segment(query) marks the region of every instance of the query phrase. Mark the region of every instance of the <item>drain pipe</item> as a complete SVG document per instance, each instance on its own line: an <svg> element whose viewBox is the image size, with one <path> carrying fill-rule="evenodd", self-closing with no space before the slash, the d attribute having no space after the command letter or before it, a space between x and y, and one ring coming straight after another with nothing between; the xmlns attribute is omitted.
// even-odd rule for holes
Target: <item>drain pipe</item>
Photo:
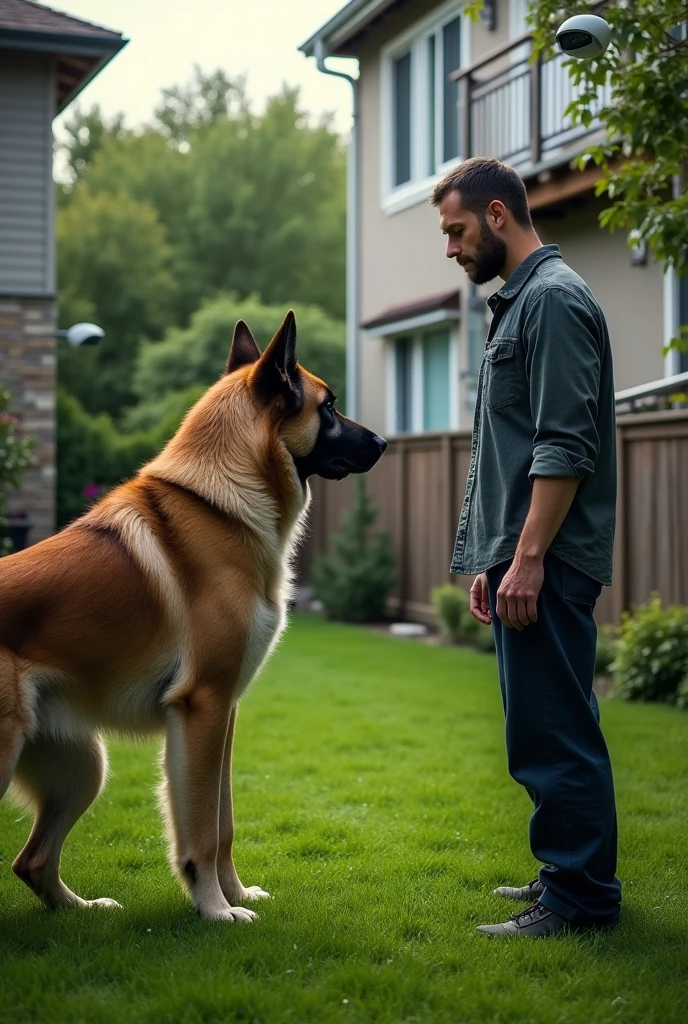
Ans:
<svg viewBox="0 0 688 1024"><path fill-rule="evenodd" d="M356 419L360 413L358 331L360 312L360 284L359 261L360 219L359 113L359 95L358 80L348 74L330 69L324 64L328 54L325 40L321 36L315 40L314 53L318 70L324 74L346 79L352 86L352 129L348 152L347 171L346 281L346 416Z"/></svg>

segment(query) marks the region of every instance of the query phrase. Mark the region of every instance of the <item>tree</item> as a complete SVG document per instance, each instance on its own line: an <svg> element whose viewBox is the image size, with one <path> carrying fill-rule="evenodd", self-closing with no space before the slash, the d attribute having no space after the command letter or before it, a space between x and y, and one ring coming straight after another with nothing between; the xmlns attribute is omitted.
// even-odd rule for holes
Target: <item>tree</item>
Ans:
<svg viewBox="0 0 688 1024"><path fill-rule="evenodd" d="M65 154L69 184L72 187L84 174L99 150L108 139L122 139L128 134L124 126L124 113L118 113L108 121L102 114L99 104L94 104L89 111L84 111L78 105L72 109L63 126L67 138L57 142L56 150Z"/></svg>
<svg viewBox="0 0 688 1024"><path fill-rule="evenodd" d="M593 160L602 172L596 194L608 196L611 204L600 214L600 225L612 231L619 228L637 233L658 261L684 275L688 270L688 42L686 38L688 11L684 0L612 0L601 12L612 27L612 40L606 54L595 60L569 60L566 65L577 94L568 109L574 124L590 125L595 112L606 130L607 143L589 148L579 161L581 168ZM588 0L573 0L562 13L561 0L539 0L531 2L528 19L535 31L535 51L544 54L552 50L557 24L575 13L590 13ZM598 110L598 91L608 81L612 90L611 104Z"/></svg>
<svg viewBox="0 0 688 1024"><path fill-rule="evenodd" d="M171 254L155 209L149 204L136 201L124 192L93 195L84 183L57 217L58 259L58 278L61 290L60 321L63 326L87 314L89 319L96 318L107 334L96 347L76 350L60 345L58 367L60 383L79 399L87 410L118 415L123 407L134 401L131 383L134 362L141 337L160 337L171 318L170 309L175 283L169 268Z"/></svg>
<svg viewBox="0 0 688 1024"><path fill-rule="evenodd" d="M177 422L204 388L216 381L223 371L236 321L243 318L248 324L263 349L283 319L286 311L285 306L265 306L256 295L243 300L229 294L207 303L193 316L188 329L172 328L161 342L144 344L139 354L133 384L141 403L129 412L125 423L126 429L144 428L170 417ZM318 308L296 305L299 361L308 369L328 382L340 401L344 402L345 360L345 331L343 323L332 320Z"/></svg>
<svg viewBox="0 0 688 1024"><path fill-rule="evenodd" d="M233 79L229 78L221 68L209 74L205 74L198 65L194 65L194 74L191 82L184 86L175 85L162 90L163 100L154 113L155 122L164 136L180 147L185 148L189 145L192 134L221 120L234 119L243 119L249 112L244 76Z"/></svg>
<svg viewBox="0 0 688 1024"><path fill-rule="evenodd" d="M316 556L313 569L314 595L321 600L330 618L353 622L374 622L384 618L386 599L394 583L394 559L389 533L372 533L378 512L366 487L364 476L357 476L355 480L355 489L352 504L343 516L341 528L333 537L332 541L336 557Z"/></svg>

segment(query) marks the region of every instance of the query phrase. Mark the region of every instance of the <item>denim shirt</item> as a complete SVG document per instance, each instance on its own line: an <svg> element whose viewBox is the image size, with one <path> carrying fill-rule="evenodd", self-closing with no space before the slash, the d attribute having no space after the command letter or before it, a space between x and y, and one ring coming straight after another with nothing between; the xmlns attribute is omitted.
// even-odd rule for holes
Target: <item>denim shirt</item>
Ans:
<svg viewBox="0 0 688 1024"><path fill-rule="evenodd" d="M604 315L586 283L564 263L557 245L544 245L528 256L488 302L493 314L479 375L470 465L451 569L456 574L476 574L513 557L530 507L533 477L576 478L580 479L572 505L549 551L607 586L611 584L616 500L616 435L613 372L610 342Z"/></svg>

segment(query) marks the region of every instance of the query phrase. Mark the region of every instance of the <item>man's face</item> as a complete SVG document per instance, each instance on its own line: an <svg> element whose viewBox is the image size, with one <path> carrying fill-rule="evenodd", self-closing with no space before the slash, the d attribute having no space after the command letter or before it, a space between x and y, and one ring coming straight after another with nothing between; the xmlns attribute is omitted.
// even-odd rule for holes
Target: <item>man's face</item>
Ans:
<svg viewBox="0 0 688 1024"><path fill-rule="evenodd" d="M504 240L491 229L489 217L481 216L462 208L459 192L453 191L446 195L439 205L440 223L441 230L447 237L446 257L456 260L458 264L464 268L470 280L477 285L487 283L499 275L505 264L507 256L507 249Z"/></svg>

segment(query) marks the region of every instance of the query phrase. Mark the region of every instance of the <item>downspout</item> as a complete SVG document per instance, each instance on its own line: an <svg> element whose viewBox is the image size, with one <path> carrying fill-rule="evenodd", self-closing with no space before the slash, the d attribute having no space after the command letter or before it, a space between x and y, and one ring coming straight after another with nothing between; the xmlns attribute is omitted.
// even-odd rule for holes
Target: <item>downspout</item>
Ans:
<svg viewBox="0 0 688 1024"><path fill-rule="evenodd" d="M315 40L314 51L318 70L322 73L347 80L352 85L352 128L347 160L347 218L346 241L346 415L355 420L359 414L359 369L358 330L360 314L360 286L359 263L360 218L359 127L359 97L358 80L348 74L330 69L324 64L328 54L325 40L321 36Z"/></svg>

